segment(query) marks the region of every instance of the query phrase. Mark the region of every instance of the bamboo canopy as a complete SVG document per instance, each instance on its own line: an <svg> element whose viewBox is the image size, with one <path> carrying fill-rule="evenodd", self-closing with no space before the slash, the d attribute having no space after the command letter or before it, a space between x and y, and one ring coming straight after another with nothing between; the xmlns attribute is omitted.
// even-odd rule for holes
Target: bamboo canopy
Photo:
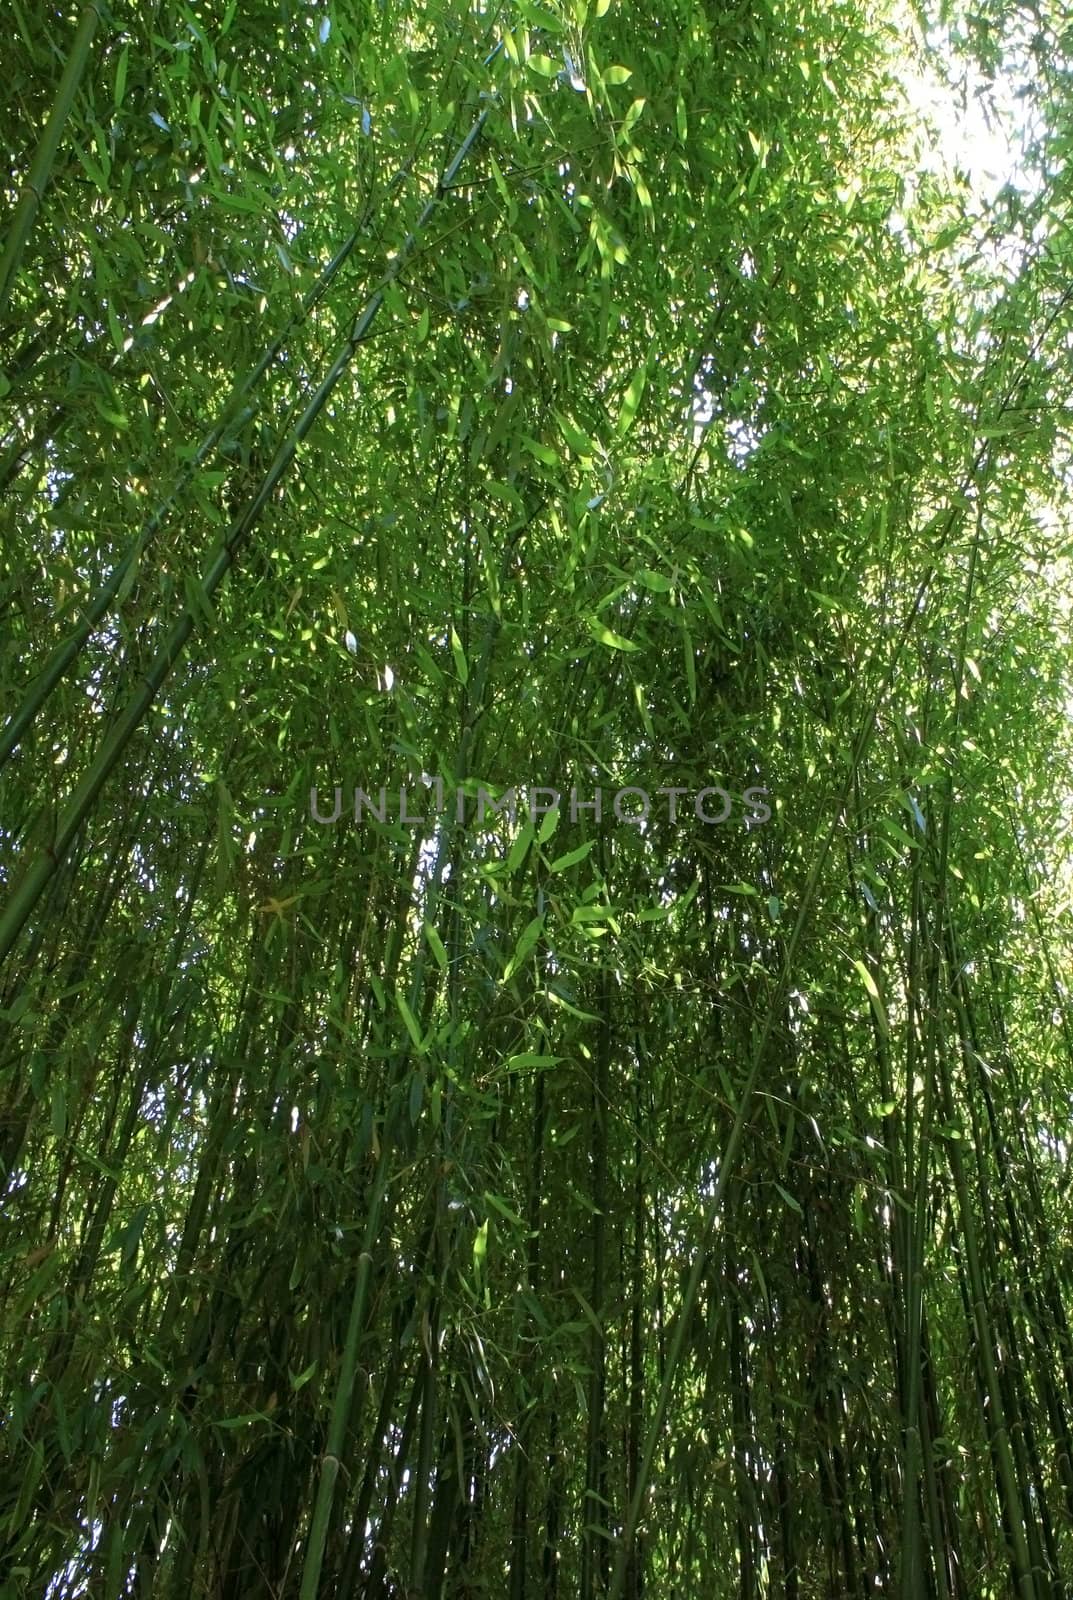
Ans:
<svg viewBox="0 0 1073 1600"><path fill-rule="evenodd" d="M30 7L15 0L7 33L0 269L0 1594L13 1600L694 1600L1064 1600L1073 1590L1073 873L1070 134L1073 34L1064 6L681 0L305 0Z"/></svg>

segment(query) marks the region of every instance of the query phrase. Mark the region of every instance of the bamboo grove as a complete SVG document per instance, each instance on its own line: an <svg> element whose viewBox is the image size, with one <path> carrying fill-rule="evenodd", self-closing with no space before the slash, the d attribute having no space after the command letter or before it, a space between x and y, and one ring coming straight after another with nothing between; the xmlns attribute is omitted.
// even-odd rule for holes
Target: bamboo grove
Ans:
<svg viewBox="0 0 1073 1600"><path fill-rule="evenodd" d="M1069 431L1073 292L1068 176L1073 28L1053 0L930 13L857 1L245 0L35 6L12 0L7 25L0 289L0 1385L0 1594L21 1597L770 1600L1057 1600L1073 1591L1073 1320ZM928 81L947 108L1006 107L1009 181L982 185L911 85Z"/></svg>

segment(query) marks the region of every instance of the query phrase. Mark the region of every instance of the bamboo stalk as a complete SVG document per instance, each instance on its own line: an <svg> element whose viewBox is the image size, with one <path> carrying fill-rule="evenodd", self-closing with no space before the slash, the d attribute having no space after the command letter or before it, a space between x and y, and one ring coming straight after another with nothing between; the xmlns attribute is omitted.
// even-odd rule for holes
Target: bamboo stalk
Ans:
<svg viewBox="0 0 1073 1600"><path fill-rule="evenodd" d="M0 318L4 315L24 251L50 179L64 129L80 84L89 63L94 34L102 15L98 0L92 0L82 12L54 101L13 214L0 260Z"/></svg>

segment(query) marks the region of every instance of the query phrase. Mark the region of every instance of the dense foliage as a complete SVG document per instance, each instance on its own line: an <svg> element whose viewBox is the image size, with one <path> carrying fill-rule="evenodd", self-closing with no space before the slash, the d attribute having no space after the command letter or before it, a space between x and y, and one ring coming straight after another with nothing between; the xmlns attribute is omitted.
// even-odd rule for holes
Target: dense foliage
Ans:
<svg viewBox="0 0 1073 1600"><path fill-rule="evenodd" d="M0 1386L0 1586L21 1597L717 1597L1059 1600L1073 1580L1071 782L1069 355L1073 332L1067 172L1073 30L1053 0L928 16L872 2L617 0L324 0L12 4L0 121L10 158L0 240L0 884ZM918 85L939 80L944 104L998 106L1021 149L1002 186L960 171L950 123L929 129Z"/></svg>

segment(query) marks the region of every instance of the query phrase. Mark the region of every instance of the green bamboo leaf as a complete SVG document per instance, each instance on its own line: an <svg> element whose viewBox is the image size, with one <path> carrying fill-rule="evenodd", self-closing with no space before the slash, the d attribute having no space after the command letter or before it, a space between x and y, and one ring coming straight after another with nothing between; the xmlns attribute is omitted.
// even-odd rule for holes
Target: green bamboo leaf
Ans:
<svg viewBox="0 0 1073 1600"><path fill-rule="evenodd" d="M595 839L591 839L552 861L549 869L553 874L564 871L585 859L591 852L595 844Z"/></svg>
<svg viewBox="0 0 1073 1600"><path fill-rule="evenodd" d="M527 1052L509 1057L506 1063L506 1070L511 1071L525 1069L545 1069L559 1064L564 1058L560 1056L556 1056Z"/></svg>
<svg viewBox="0 0 1073 1600"><path fill-rule="evenodd" d="M601 1340L604 1335L604 1330L590 1303L577 1287L571 1287L571 1293L578 1303L587 1322Z"/></svg>
<svg viewBox="0 0 1073 1600"><path fill-rule="evenodd" d="M124 44L117 59L113 101L115 110L119 111L123 102L127 77L129 58L129 45Z"/></svg>
<svg viewBox="0 0 1073 1600"><path fill-rule="evenodd" d="M518 941L513 954L504 970L503 979L507 982L520 967L535 947L544 931L544 917L541 915L533 918L526 926Z"/></svg>
<svg viewBox="0 0 1073 1600"><path fill-rule="evenodd" d="M544 465L557 468L560 464L560 458L557 452L527 435L523 435L520 442L525 449Z"/></svg>
<svg viewBox="0 0 1073 1600"><path fill-rule="evenodd" d="M795 1212L799 1215L803 1215L802 1207L796 1199L781 1185L775 1181L774 1186L777 1191L786 1204Z"/></svg>
<svg viewBox="0 0 1073 1600"><path fill-rule="evenodd" d="M419 1054L424 1054L424 1049L420 1027L407 1001L400 992L396 990L395 997L397 1006L411 1040Z"/></svg>
<svg viewBox="0 0 1073 1600"><path fill-rule="evenodd" d="M607 647L621 651L634 652L639 650L640 646L609 628L596 617L588 618L590 629L596 639Z"/></svg>
<svg viewBox="0 0 1073 1600"><path fill-rule="evenodd" d="M508 853L505 864L505 869L508 874L513 874L522 864L536 837L536 830L532 821L527 821L519 831Z"/></svg>
<svg viewBox="0 0 1073 1600"><path fill-rule="evenodd" d="M855 959L853 964L863 981L868 994L874 999L879 999L879 991L872 976L865 965L861 960Z"/></svg>
<svg viewBox="0 0 1073 1600"><path fill-rule="evenodd" d="M912 838L909 834L890 818L881 816L878 820L879 826L894 840L915 851L920 849L920 842Z"/></svg>
<svg viewBox="0 0 1073 1600"><path fill-rule="evenodd" d="M457 674L464 687L468 683L469 675L468 666L460 639L453 625L450 631L450 644Z"/></svg>
<svg viewBox="0 0 1073 1600"><path fill-rule="evenodd" d="M602 1019L593 1013L582 1010L576 1006L554 988L549 988L546 992L551 1003L562 1009L575 1018L585 1022L598 1022Z"/></svg>
<svg viewBox="0 0 1073 1600"><path fill-rule="evenodd" d="M635 372L626 390L615 426L616 435L621 439L628 432L637 414L647 381L647 372L643 368Z"/></svg>
<svg viewBox="0 0 1073 1600"><path fill-rule="evenodd" d="M411 1077L408 1098L408 1115L411 1126L415 1126L418 1121L423 1100L425 1084L423 1076L420 1072L414 1072Z"/></svg>
<svg viewBox="0 0 1073 1600"><path fill-rule="evenodd" d="M423 924L425 934L434 957L441 972L446 972L448 967L448 958L446 949L436 928L426 919Z"/></svg>
<svg viewBox="0 0 1073 1600"><path fill-rule="evenodd" d="M536 843L543 846L558 828L560 817L560 807L557 803L543 818L536 836Z"/></svg>
<svg viewBox="0 0 1073 1600"><path fill-rule="evenodd" d="M596 448L593 442L566 413L556 410L554 414L561 433L570 449L581 458L591 458L595 453Z"/></svg>
<svg viewBox="0 0 1073 1600"><path fill-rule="evenodd" d="M863 961L855 958L853 965L862 979L866 988L877 1023L884 1037L889 1036L889 1027L885 1008L878 988L874 979Z"/></svg>
<svg viewBox="0 0 1073 1600"><path fill-rule="evenodd" d="M500 501L520 513L524 514L525 506L521 496L513 486L493 480L485 480L483 486L485 490L491 497Z"/></svg>
<svg viewBox="0 0 1073 1600"><path fill-rule="evenodd" d="M484 1191L484 1201L521 1232L527 1232L523 1220L500 1197L489 1191Z"/></svg>

